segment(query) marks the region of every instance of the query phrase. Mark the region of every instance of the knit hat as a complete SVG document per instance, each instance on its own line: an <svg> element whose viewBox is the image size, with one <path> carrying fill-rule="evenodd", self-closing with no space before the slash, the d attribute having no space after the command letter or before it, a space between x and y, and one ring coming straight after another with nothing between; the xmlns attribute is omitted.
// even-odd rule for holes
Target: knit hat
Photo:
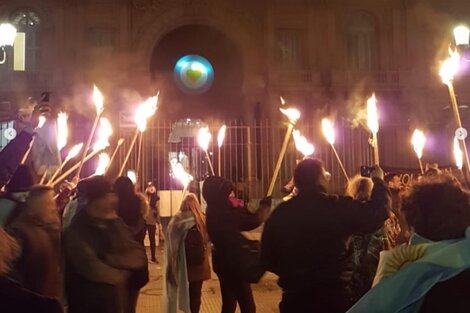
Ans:
<svg viewBox="0 0 470 313"><path fill-rule="evenodd" d="M29 190L34 183L32 175L30 169L27 165L19 165L13 174L13 175L8 183L5 187L7 193L25 192Z"/></svg>
<svg viewBox="0 0 470 313"><path fill-rule="evenodd" d="M82 195L87 198L89 204L90 203L105 196L110 193L112 193L112 189L111 184L108 179L103 176L94 176L80 181L77 186L77 190L80 196Z"/></svg>
<svg viewBox="0 0 470 313"><path fill-rule="evenodd" d="M312 189L317 189L320 185L320 179L323 174L323 164L321 160L314 158L307 158L299 163L296 168L294 172L294 181L295 185L299 190Z"/></svg>
<svg viewBox="0 0 470 313"><path fill-rule="evenodd" d="M213 202L227 200L229 195L233 190L233 186L231 182L219 176L210 176L205 180L203 185L202 192L204 198L208 204Z"/></svg>

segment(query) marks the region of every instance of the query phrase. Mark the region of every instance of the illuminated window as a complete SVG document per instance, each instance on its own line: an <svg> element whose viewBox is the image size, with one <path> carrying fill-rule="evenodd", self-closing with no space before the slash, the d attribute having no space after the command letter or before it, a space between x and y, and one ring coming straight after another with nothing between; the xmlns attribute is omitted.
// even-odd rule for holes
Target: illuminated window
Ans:
<svg viewBox="0 0 470 313"><path fill-rule="evenodd" d="M286 70L296 70L305 68L307 61L305 47L305 32L303 29L287 28L283 28L276 31L276 57L279 63L279 68Z"/></svg>
<svg viewBox="0 0 470 313"><path fill-rule="evenodd" d="M40 19L36 12L28 9L23 9L15 12L11 17L11 23L16 27L18 32L15 40L13 52L13 71L35 71L38 66L40 58L41 44L39 34Z"/></svg>
<svg viewBox="0 0 470 313"><path fill-rule="evenodd" d="M348 34L348 61L350 69L358 71L371 71L377 68L378 58L378 39L375 19L370 15L362 12L355 15L349 27Z"/></svg>

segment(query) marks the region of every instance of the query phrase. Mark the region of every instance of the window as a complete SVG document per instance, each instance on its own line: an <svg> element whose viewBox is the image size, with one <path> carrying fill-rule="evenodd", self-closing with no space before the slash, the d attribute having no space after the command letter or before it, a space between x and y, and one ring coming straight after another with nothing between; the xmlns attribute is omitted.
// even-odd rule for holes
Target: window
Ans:
<svg viewBox="0 0 470 313"><path fill-rule="evenodd" d="M17 29L17 34L14 45L13 52L13 71L35 71L38 66L40 58L41 44L39 34L40 19L36 12L26 9L15 12L11 17L11 22Z"/></svg>
<svg viewBox="0 0 470 313"><path fill-rule="evenodd" d="M378 53L377 32L374 18L370 15L366 13L358 13L353 19L349 26L348 35L348 58L350 69L358 71L371 71L377 68L378 58Z"/></svg>
<svg viewBox="0 0 470 313"><path fill-rule="evenodd" d="M305 32L303 29L286 28L282 29L278 29L276 33L276 56L279 63L279 67L284 70L297 70L305 68L307 62L306 58L305 43Z"/></svg>

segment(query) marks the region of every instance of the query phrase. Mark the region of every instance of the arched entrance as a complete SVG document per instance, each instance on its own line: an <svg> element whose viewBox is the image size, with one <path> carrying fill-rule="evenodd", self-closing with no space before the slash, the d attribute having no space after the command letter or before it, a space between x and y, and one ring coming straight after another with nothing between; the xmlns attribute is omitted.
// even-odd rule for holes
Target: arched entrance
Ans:
<svg viewBox="0 0 470 313"><path fill-rule="evenodd" d="M161 90L162 98L162 105L159 110L161 116L168 119L193 118L207 119L212 118L228 120L243 117L243 96L242 91L244 74L242 57L239 47L221 31L214 27L200 24L192 24L179 27L165 34L154 48L150 64L150 70L153 83ZM174 68L179 59L187 55L199 55L207 59L211 64L214 70L214 77L212 86L205 92L198 94L192 93L179 88L174 78Z"/></svg>

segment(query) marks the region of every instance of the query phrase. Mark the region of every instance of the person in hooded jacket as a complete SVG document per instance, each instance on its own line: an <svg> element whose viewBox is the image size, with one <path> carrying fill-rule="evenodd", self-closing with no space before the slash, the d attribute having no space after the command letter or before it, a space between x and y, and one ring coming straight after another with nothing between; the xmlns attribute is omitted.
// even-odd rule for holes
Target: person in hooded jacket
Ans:
<svg viewBox="0 0 470 313"><path fill-rule="evenodd" d="M213 268L219 279L222 297L222 313L231 313L235 312L238 301L241 313L251 313L256 311L256 307L254 301L250 284L244 275L242 246L244 242L240 232L255 229L263 223L268 216L271 205L271 198L266 198L260 201L260 206L256 213L252 213L244 206L242 201L234 197L233 186L231 182L221 177L213 176L206 179L203 186L203 196L207 204L206 213L206 221L208 233L213 245L212 258Z"/></svg>
<svg viewBox="0 0 470 313"><path fill-rule="evenodd" d="M383 226L384 221L388 218L391 204L390 194L383 180L383 172L377 165L371 175L374 185L370 200L366 201L355 200L350 197L331 195L327 193L328 180L322 162L317 159L305 159L297 165L294 174L294 181L299 194L275 208L265 224L261 242L261 259L266 268L280 277L278 283L283 291L282 300L279 306L282 313L317 312L344 313L350 305L344 284L341 280L341 272L344 265L341 259L344 249L345 239L351 235L360 232L371 233Z"/></svg>

